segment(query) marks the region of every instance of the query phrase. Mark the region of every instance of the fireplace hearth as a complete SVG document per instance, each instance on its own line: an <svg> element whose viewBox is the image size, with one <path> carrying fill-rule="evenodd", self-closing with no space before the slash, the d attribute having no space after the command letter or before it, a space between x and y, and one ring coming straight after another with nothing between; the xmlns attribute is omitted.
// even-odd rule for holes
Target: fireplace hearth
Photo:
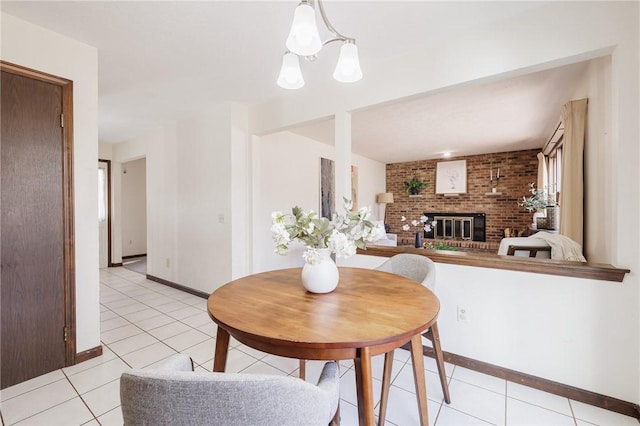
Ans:
<svg viewBox="0 0 640 426"><path fill-rule="evenodd" d="M430 232L425 232L424 237L430 239L467 240L486 242L486 217L485 213L440 213L428 212L423 214L431 220L436 220L437 222Z"/></svg>

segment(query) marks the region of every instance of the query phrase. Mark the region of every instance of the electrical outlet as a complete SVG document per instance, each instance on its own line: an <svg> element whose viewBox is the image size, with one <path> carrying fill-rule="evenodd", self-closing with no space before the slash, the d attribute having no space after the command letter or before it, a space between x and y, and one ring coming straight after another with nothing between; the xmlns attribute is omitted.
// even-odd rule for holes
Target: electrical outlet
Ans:
<svg viewBox="0 0 640 426"><path fill-rule="evenodd" d="M221 223L225 223L225 215L222 213L221 212L218 216L218 222Z"/></svg>
<svg viewBox="0 0 640 426"><path fill-rule="evenodd" d="M469 311L466 307L458 305L457 308L457 320L461 322L469 322L470 320L470 316Z"/></svg>
<svg viewBox="0 0 640 426"><path fill-rule="evenodd" d="M170 258L166 258L165 262L166 268L170 268Z"/></svg>

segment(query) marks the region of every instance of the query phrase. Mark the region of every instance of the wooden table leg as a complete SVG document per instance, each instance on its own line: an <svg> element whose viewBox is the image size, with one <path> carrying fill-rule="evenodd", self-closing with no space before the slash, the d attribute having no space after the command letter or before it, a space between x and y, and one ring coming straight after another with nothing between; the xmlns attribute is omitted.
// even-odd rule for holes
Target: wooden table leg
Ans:
<svg viewBox="0 0 640 426"><path fill-rule="evenodd" d="M306 380L306 360L301 360L303 359L299 360L299 378L303 380Z"/></svg>
<svg viewBox="0 0 640 426"><path fill-rule="evenodd" d="M381 396L380 402L379 413L378 425L383 426L385 422L391 378L393 363L394 357L393 359L394 350L392 350L385 354L383 374Z"/></svg>
<svg viewBox="0 0 640 426"><path fill-rule="evenodd" d="M374 426L375 423L374 412L373 393L370 349L366 347L358 350L358 354L354 360L355 368L357 393L359 424L361 426Z"/></svg>
<svg viewBox="0 0 640 426"><path fill-rule="evenodd" d="M417 334L411 338L411 353L416 391L416 395L419 409L420 423L423 426L428 426L427 395L425 377L422 343L421 334Z"/></svg>
<svg viewBox="0 0 640 426"><path fill-rule="evenodd" d="M216 343L214 359L213 370L215 372L224 372L226 368L226 363L230 339L230 335L226 330L219 326L218 325L217 332Z"/></svg>

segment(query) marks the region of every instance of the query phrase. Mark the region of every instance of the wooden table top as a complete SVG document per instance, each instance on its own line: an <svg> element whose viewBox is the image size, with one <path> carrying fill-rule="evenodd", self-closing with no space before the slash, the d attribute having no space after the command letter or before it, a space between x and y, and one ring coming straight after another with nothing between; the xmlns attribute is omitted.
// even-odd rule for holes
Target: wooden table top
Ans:
<svg viewBox="0 0 640 426"><path fill-rule="evenodd" d="M409 341L413 336L425 330L436 321L439 310L439 301L433 293L421 284L400 276L375 270L355 268L339 268L340 280L335 291L325 294L314 294L306 291L301 282L301 267L260 273L237 279L221 287L212 293L207 302L210 317L235 337L246 337L254 341L259 340L269 344L319 349L372 347L405 339Z"/></svg>

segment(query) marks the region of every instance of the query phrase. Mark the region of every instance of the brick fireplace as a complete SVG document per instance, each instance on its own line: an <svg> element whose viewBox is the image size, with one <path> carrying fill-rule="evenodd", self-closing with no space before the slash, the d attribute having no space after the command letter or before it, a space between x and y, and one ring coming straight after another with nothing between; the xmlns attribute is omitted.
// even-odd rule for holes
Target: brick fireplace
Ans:
<svg viewBox="0 0 640 426"><path fill-rule="evenodd" d="M405 216L409 221L419 219L426 211L430 218L436 213L462 218L466 215L484 215L484 239L458 239L463 245L489 247L497 245L504 236L504 228L510 228L525 232L532 221L532 215L517 204L523 195L528 195L528 184L537 180L537 155L539 149L459 157L447 159L427 160L402 163L386 164L386 191L394 194L394 203L387 205L387 222L391 228L390 232L398 234L398 241L410 244L415 236L415 229L407 232L402 230L401 216ZM445 196L441 194L435 194L436 166L439 161L467 159L467 193L456 196ZM421 191L419 196L410 196L403 183L414 177L428 181L428 185ZM500 166L500 178L496 193L491 193L491 187L489 182L490 170L493 169L494 176ZM454 232L456 226L469 227L470 223L460 220L451 222ZM434 240L444 239L435 235L445 234L434 234Z"/></svg>

